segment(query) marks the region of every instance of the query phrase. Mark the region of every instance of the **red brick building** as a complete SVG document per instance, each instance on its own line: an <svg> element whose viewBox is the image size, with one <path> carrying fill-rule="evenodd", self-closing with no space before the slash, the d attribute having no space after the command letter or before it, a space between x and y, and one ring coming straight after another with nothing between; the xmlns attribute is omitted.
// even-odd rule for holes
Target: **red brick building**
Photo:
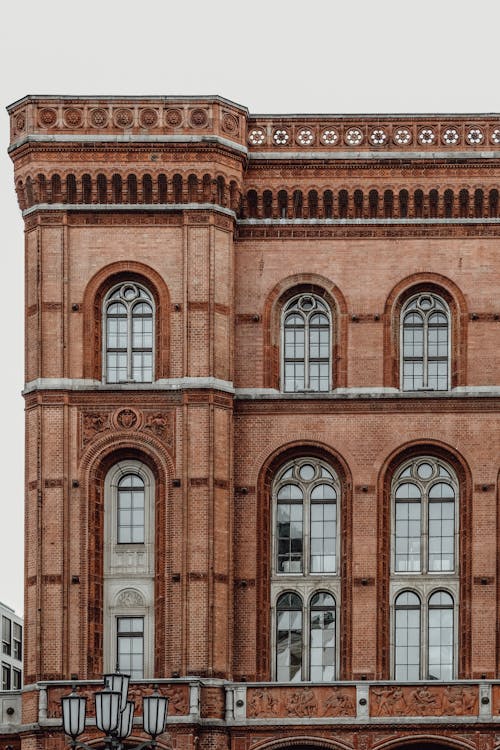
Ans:
<svg viewBox="0 0 500 750"><path fill-rule="evenodd" d="M220 97L80 98L27 97L9 107L16 189L26 228L26 541L25 684L18 726L0 741L25 750L64 747L59 701L73 679L89 695L115 663L132 674L136 701L157 682L170 697L169 726L160 748L241 750L295 747L370 750L412 746L493 749L500 744L499 538L500 270L499 227L500 115L260 116ZM97 736L90 721L86 740Z"/></svg>

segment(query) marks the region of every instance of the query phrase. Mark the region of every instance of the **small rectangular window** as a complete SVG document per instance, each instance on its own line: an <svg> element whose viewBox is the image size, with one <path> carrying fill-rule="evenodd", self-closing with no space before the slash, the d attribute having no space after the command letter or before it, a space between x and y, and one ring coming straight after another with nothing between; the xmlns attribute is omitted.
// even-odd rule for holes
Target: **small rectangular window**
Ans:
<svg viewBox="0 0 500 750"><path fill-rule="evenodd" d="M6 664L2 664L2 690L11 690L11 673L10 666Z"/></svg>
<svg viewBox="0 0 500 750"><path fill-rule="evenodd" d="M117 617L117 661L119 672L130 675L131 679L142 679L144 672L144 618L140 617Z"/></svg>
<svg viewBox="0 0 500 750"><path fill-rule="evenodd" d="M17 623L13 623L13 656L17 661L22 661L22 626Z"/></svg>
<svg viewBox="0 0 500 750"><path fill-rule="evenodd" d="M2 653L11 656L12 638L12 624L10 619L2 615Z"/></svg>
<svg viewBox="0 0 500 750"><path fill-rule="evenodd" d="M21 670L14 668L13 667L12 672L12 689L16 690L20 690L22 686L22 675Z"/></svg>

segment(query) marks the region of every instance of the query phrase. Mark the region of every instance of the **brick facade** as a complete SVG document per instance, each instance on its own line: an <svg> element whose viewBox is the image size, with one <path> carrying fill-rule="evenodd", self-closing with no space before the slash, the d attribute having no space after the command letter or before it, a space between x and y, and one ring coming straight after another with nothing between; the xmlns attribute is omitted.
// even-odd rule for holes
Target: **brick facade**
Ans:
<svg viewBox="0 0 500 750"><path fill-rule="evenodd" d="M28 97L9 107L16 188L26 231L26 520L25 685L19 735L0 735L0 747L64 748L58 701L72 678L90 695L106 666L107 582L104 559L107 475L119 462L140 461L154 477L154 546L153 667L135 687L137 699L157 679L171 699L169 732L160 747L230 749L303 747L352 748L424 747L495 748L500 707L499 574L499 348L500 116L258 117L224 98L109 99ZM279 685L273 679L273 605L272 485L280 467L301 456L325 461L337 475L341 492L337 682ZM445 462L458 481L458 595L454 681L400 685L393 681L393 597L391 593L391 483L400 464L420 456ZM147 288L154 303L152 383L106 384L103 304L112 289L127 282ZM400 374L402 308L417 294L433 294L444 301L450 316L449 389L403 392ZM324 301L331 314L329 392L283 392L281 324L284 306L302 293Z"/></svg>

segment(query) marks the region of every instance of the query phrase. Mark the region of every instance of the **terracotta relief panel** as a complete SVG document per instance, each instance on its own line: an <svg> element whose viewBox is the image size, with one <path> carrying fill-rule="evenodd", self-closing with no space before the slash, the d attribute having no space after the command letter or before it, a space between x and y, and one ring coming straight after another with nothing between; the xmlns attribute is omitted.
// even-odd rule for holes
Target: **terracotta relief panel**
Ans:
<svg viewBox="0 0 500 750"><path fill-rule="evenodd" d="M159 685L158 689L161 695L166 695L169 699L169 706L168 710L169 716L188 715L189 711L189 686L185 684L179 685ZM48 687L47 718L61 718L61 698L71 692L67 685L63 687ZM132 685L129 689L129 699L135 702L135 715L142 715L142 697L153 693L153 683L145 685ZM96 691L101 690L103 686L87 686L77 688L78 695L87 698L87 716L95 717L95 710L94 695Z"/></svg>
<svg viewBox="0 0 500 750"><path fill-rule="evenodd" d="M475 716L478 712L478 686L450 685L448 686L370 686L370 716Z"/></svg>
<svg viewBox="0 0 500 750"><path fill-rule="evenodd" d="M356 692L354 687L339 687L335 686L315 687L304 687L294 688L287 687L265 688L249 688L247 694L247 718L272 718L276 717L295 718L332 717L341 716L356 716Z"/></svg>

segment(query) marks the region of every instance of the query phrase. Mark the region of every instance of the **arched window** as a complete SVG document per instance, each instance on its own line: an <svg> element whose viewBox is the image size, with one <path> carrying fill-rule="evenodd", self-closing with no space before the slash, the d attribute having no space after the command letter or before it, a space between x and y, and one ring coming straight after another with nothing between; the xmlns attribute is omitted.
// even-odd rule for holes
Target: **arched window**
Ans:
<svg viewBox="0 0 500 750"><path fill-rule="evenodd" d="M117 490L117 543L122 544L127 543L144 544L145 520L145 488L143 479L136 474L127 474L119 480Z"/></svg>
<svg viewBox="0 0 500 750"><path fill-rule="evenodd" d="M394 516L394 542L393 569L395 573L453 573L456 568L456 555L455 551L457 531L456 499L458 492L457 482L450 468L442 462L430 457L421 457L404 466L396 475L393 482Z"/></svg>
<svg viewBox="0 0 500 750"><path fill-rule="evenodd" d="M310 624L309 637L310 669L309 680L314 681L331 681L335 679L335 600L331 594L324 592L317 592L310 600Z"/></svg>
<svg viewBox="0 0 500 750"><path fill-rule="evenodd" d="M283 308L282 323L283 334L282 339L282 376L283 390L287 392L302 391L330 391L331 353L331 315L327 304L319 297L307 293L291 299Z"/></svg>
<svg viewBox="0 0 500 750"><path fill-rule="evenodd" d="M419 597L411 591L404 591L395 600L395 637L394 678L399 681L414 680L420 680L421 623L421 605Z"/></svg>
<svg viewBox="0 0 500 750"><path fill-rule="evenodd" d="M394 679L401 681L411 681L424 679L450 680L454 678L454 653L455 649L454 636L454 598L446 591L439 590L432 592L423 606L420 598L414 591L403 591L396 596L394 607Z"/></svg>
<svg viewBox="0 0 500 750"><path fill-rule="evenodd" d="M338 480L332 469L324 463L315 459L304 458L296 460L279 473L274 484L275 512L275 573L280 574L335 574L337 570L337 531L339 484Z"/></svg>
<svg viewBox="0 0 500 750"><path fill-rule="evenodd" d="M336 672L336 610L334 597L329 592L319 591L310 596L309 606L304 609L303 598L294 592L285 592L279 596L276 606L276 680L282 682L296 682L304 680L319 682L328 682L334 680Z"/></svg>
<svg viewBox="0 0 500 750"><path fill-rule="evenodd" d="M444 300L434 294L423 293L408 300L401 310L401 380L404 390L447 390L450 386L450 311Z"/></svg>
<svg viewBox="0 0 500 750"><path fill-rule="evenodd" d="M138 460L122 460L112 467L106 477L104 487L104 558L103 573L104 647L103 651L105 671L113 670L117 663L121 671L131 675L135 679L140 679L153 675L154 609L154 594L155 484L154 477L148 466Z"/></svg>
<svg viewBox="0 0 500 750"><path fill-rule="evenodd" d="M430 596L428 602L428 670L427 679L449 680L453 679L454 645L454 604L452 596L444 591L437 591Z"/></svg>
<svg viewBox="0 0 500 750"><path fill-rule="evenodd" d="M145 288L134 282L125 282L109 292L104 301L103 318L104 323L103 338L105 342L105 370L104 375L107 383L134 382L151 382L153 378L153 348L154 308L152 296Z"/></svg>
<svg viewBox="0 0 500 750"><path fill-rule="evenodd" d="M338 529L340 485L337 475L329 465L320 459L305 456L288 463L277 473L273 486L273 511L274 523L271 589L272 600L276 601L274 674L278 681L298 681L303 680L332 681L337 673L337 646L336 609L340 594L340 581L338 573Z"/></svg>
<svg viewBox="0 0 500 750"><path fill-rule="evenodd" d="M276 676L278 681L293 682L302 680L303 642L302 601L296 593L286 593L281 595L277 602L276 633Z"/></svg>

